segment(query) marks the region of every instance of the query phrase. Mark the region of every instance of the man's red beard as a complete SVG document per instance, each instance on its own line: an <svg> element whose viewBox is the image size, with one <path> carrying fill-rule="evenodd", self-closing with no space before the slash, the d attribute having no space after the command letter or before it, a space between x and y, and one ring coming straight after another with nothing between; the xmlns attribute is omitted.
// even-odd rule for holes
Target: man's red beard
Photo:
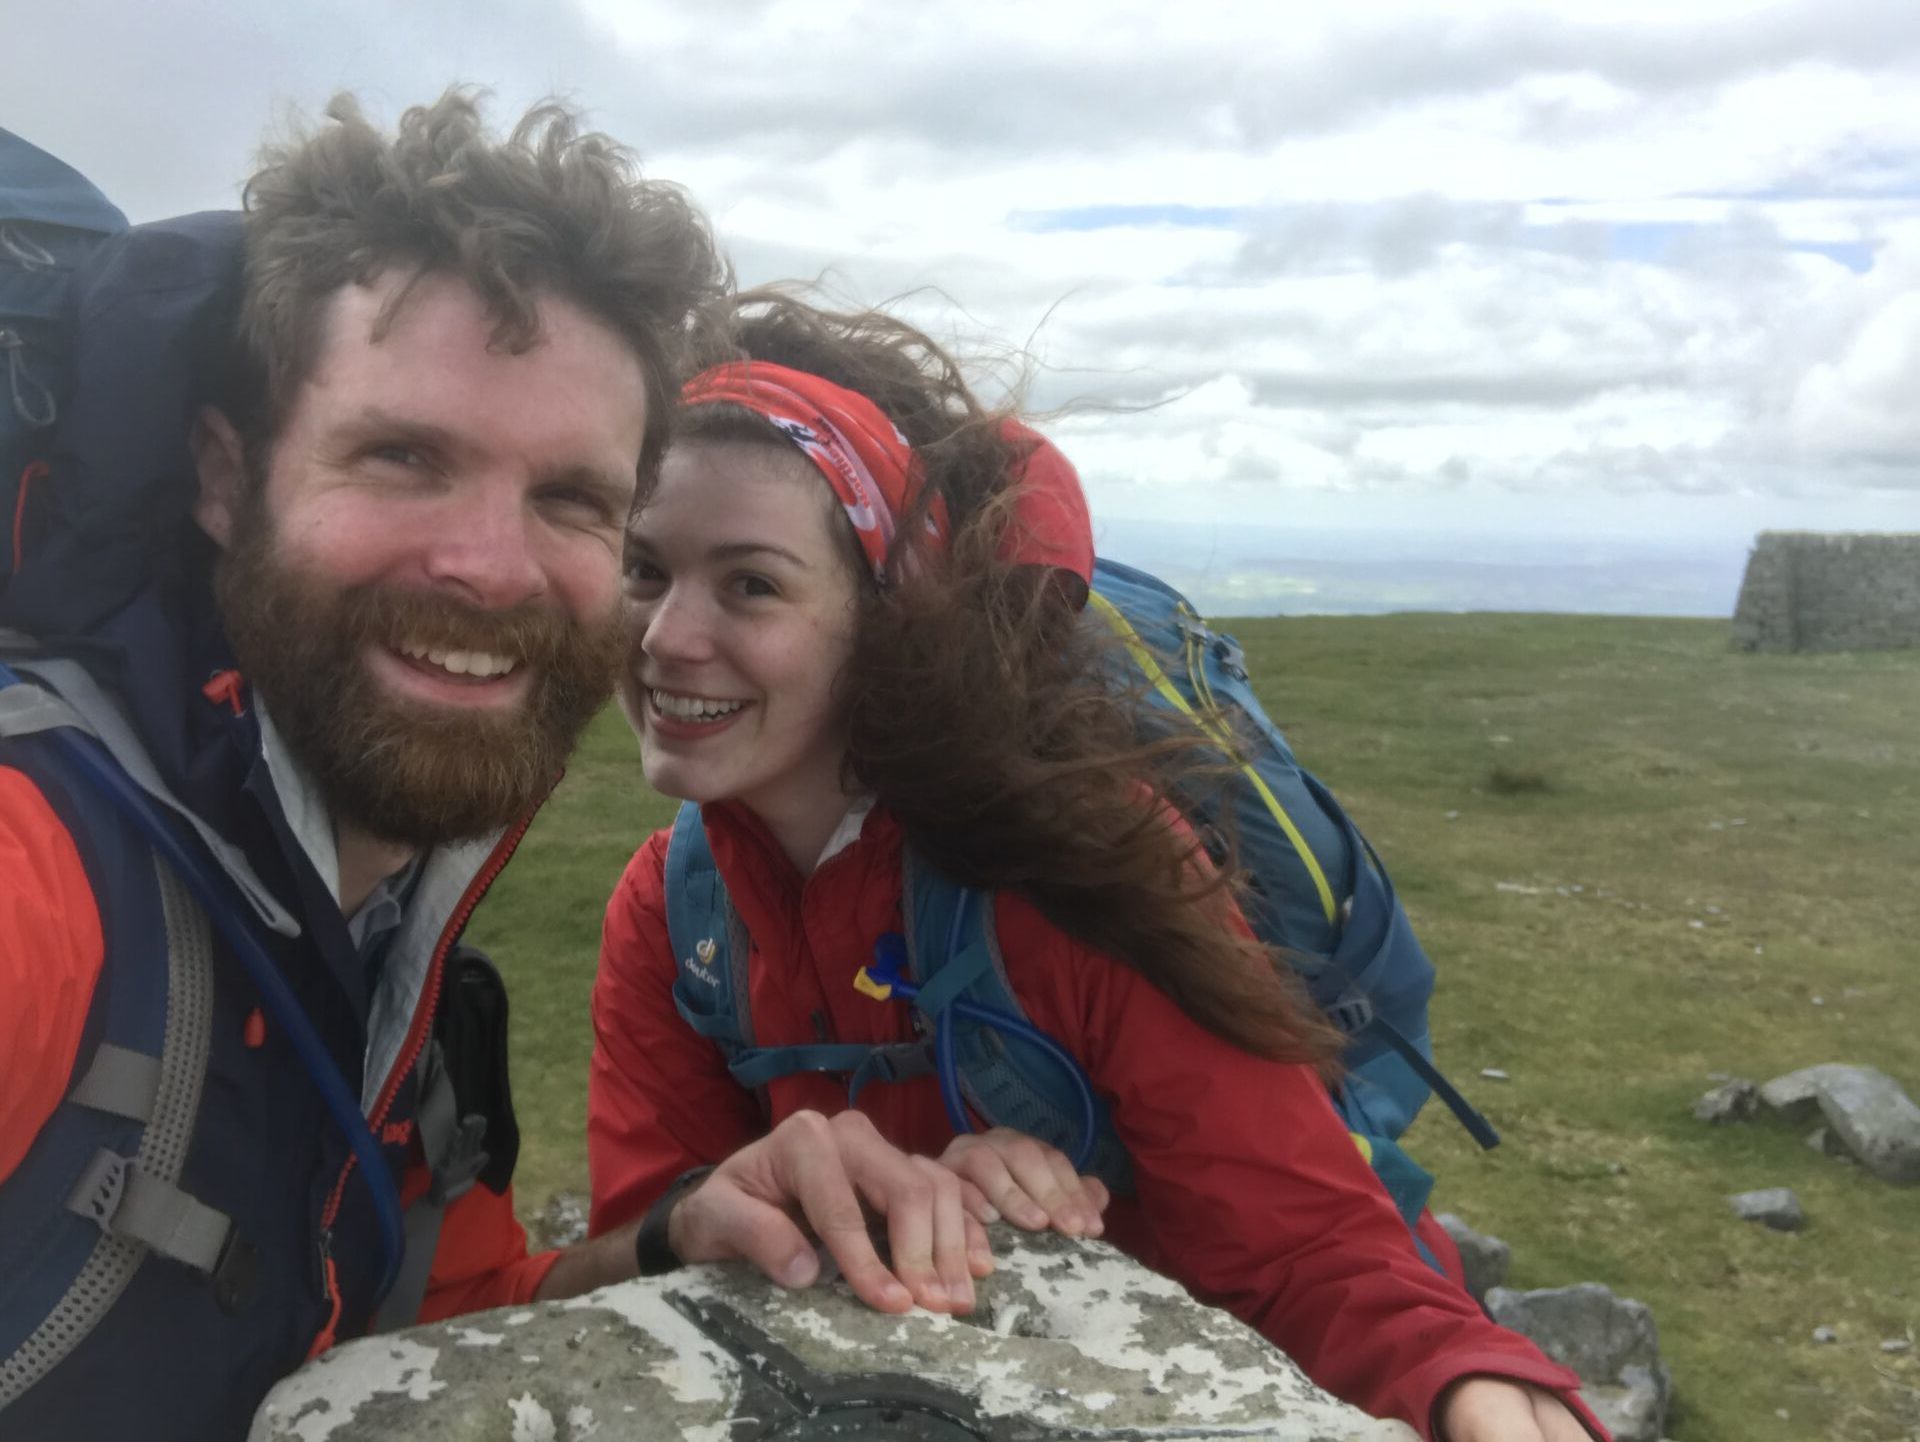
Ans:
<svg viewBox="0 0 1920 1442"><path fill-rule="evenodd" d="M278 730L315 782L336 818L387 841L420 848L487 835L529 812L548 793L584 728L610 696L626 639L617 607L600 623L584 627L553 606L530 604L492 612L441 596L374 583L338 589L288 564L278 553L270 522L257 496L240 519L217 576L217 590L226 629L241 670L264 700ZM528 684L523 700L509 708L440 706L393 695L367 665L369 649L423 644L436 649L478 651L512 659Z"/></svg>

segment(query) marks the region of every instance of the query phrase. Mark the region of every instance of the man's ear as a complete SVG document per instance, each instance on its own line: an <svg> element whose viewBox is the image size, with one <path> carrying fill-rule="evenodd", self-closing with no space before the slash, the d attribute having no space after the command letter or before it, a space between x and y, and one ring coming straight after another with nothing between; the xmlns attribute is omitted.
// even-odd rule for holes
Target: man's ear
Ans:
<svg viewBox="0 0 1920 1442"><path fill-rule="evenodd" d="M198 524L223 550L227 548L248 482L244 443L229 419L218 408L207 406L200 409L192 429L190 444L198 474L198 494L193 513Z"/></svg>

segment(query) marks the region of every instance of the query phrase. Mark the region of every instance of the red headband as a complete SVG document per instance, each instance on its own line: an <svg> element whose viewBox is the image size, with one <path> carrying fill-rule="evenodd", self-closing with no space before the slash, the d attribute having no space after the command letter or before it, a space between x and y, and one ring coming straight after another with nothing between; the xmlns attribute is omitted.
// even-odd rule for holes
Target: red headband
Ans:
<svg viewBox="0 0 1920 1442"><path fill-rule="evenodd" d="M737 404L767 419L814 464L842 503L877 582L887 584L887 564L900 519L912 510L924 487L924 471L907 440L872 401L821 377L765 361L727 363L696 375L682 388L681 403L688 406L726 402ZM948 544L948 514L942 497L930 496L924 523L928 539L942 550Z"/></svg>
<svg viewBox="0 0 1920 1442"><path fill-rule="evenodd" d="M681 390L682 405L728 402L740 405L772 422L816 466L845 508L877 581L886 584L885 563L901 516L916 502L924 483L924 471L906 439L871 400L820 377L765 361L723 364L693 377ZM1077 579L1075 601L1081 604L1092 578L1094 551L1091 524L1083 490L1072 464L1050 441L1016 420L1003 422L1001 437L1012 445L1011 483L1018 488L1015 521L1005 541L1005 558L1013 562L1049 566ZM941 496L930 500L926 522L929 538L943 550L948 541L948 514Z"/></svg>

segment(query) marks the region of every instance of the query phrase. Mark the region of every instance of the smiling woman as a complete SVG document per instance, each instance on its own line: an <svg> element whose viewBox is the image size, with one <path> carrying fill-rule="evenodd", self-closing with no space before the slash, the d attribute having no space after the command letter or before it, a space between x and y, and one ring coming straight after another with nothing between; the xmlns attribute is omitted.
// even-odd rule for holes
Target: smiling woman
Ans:
<svg viewBox="0 0 1920 1442"><path fill-rule="evenodd" d="M991 1269L985 1221L1103 1236L1261 1329L1333 1393L1456 1442L1569 1442L1589 1434L1568 1373L1484 1318L1457 1278L1423 1262L1399 1213L1331 1107L1320 1071L1338 1040L1236 911L1231 883L1167 799L1216 761L1191 739L1142 740L1132 698L1111 688L1096 630L1077 624L1093 567L1089 519L1071 466L1033 431L978 404L953 361L923 335L882 314L829 315L781 294L747 295L708 343L713 363L685 387L675 443L629 524L625 578L631 647L621 694L653 786L696 805L638 852L608 908L594 1006L596 1041L588 1115L596 1232L634 1221L642 1269L742 1256L790 1286L819 1272L798 1217L821 1237L858 1293L881 1309L971 1310L974 1278ZM992 932L972 960L1000 967L1014 1007L992 1023L1058 1054L1125 1152L1084 1176L1055 1148L1002 1126L976 1135L967 1108L991 1115L980 1096L935 1083L898 968L905 899L928 870L989 893ZM729 987L744 1036L721 1049L722 1017L702 1001ZM862 1205L885 1217L892 1253L883 1265L867 1238ZM674 931L689 911L724 921L728 935ZM948 979L914 967L921 1006Z"/></svg>

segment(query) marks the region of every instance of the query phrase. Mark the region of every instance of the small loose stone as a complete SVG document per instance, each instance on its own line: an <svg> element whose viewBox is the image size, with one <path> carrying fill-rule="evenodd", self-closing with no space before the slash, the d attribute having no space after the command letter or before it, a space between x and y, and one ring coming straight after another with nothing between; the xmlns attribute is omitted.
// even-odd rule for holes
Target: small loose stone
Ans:
<svg viewBox="0 0 1920 1442"><path fill-rule="evenodd" d="M1834 1343L1838 1341L1837 1330L1830 1326L1823 1325L1813 1329L1812 1336L1814 1342L1821 1344Z"/></svg>
<svg viewBox="0 0 1920 1442"><path fill-rule="evenodd" d="M1912 1340L1905 1338L1892 1338L1881 1341L1880 1349L1883 1353L1892 1354L1902 1354L1910 1351L1913 1345Z"/></svg>
<svg viewBox="0 0 1920 1442"><path fill-rule="evenodd" d="M1488 1067L1482 1069L1479 1073L1481 1077L1489 1080L1504 1081L1510 1080L1509 1074L1504 1069Z"/></svg>

